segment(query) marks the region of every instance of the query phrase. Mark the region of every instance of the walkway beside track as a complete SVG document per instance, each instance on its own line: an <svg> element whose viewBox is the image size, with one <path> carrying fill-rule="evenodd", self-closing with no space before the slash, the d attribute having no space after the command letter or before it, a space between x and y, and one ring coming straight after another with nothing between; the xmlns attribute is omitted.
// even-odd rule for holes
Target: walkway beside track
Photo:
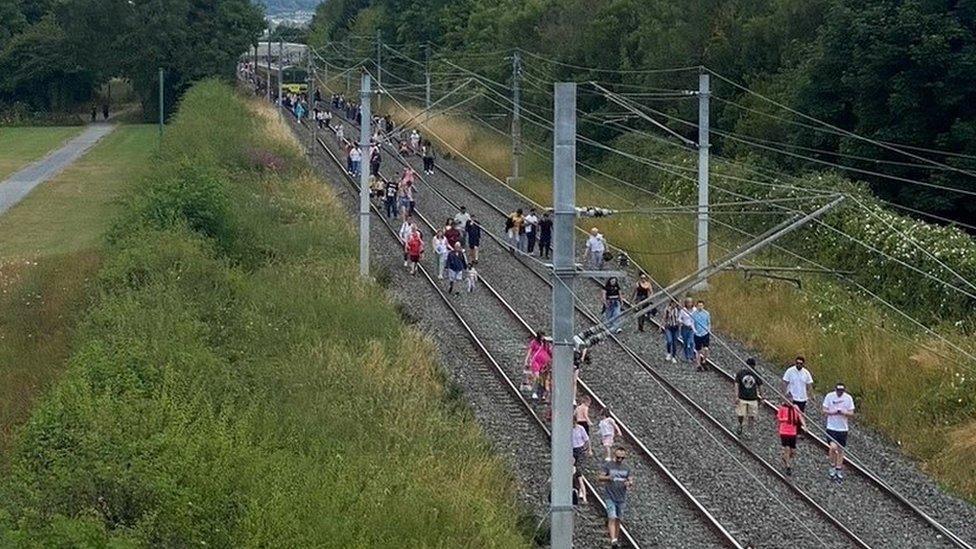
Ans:
<svg viewBox="0 0 976 549"><path fill-rule="evenodd" d="M0 183L0 216L25 198L34 188L52 179L82 156L99 141L115 129L115 124L95 123L86 128L83 132L52 152L14 173Z"/></svg>

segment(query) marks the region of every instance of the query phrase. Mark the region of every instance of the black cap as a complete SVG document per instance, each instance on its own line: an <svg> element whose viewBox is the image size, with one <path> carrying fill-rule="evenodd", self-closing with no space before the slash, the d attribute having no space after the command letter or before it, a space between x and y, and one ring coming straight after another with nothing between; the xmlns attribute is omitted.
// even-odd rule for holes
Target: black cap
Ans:
<svg viewBox="0 0 976 549"><path fill-rule="evenodd" d="M756 361L755 359L750 357L751 358L746 359L746 365L752 367L756 366Z"/></svg>

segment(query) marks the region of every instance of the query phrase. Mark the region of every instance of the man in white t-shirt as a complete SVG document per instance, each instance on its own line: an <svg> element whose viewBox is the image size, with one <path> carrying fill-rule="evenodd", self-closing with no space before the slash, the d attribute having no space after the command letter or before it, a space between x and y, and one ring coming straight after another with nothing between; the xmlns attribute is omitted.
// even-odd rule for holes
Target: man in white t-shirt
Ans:
<svg viewBox="0 0 976 549"><path fill-rule="evenodd" d="M805 358L802 356L797 356L793 365L786 370L782 378L783 382L782 392L791 394L793 402L803 412L805 412L808 396L812 389L813 380L809 370L805 368Z"/></svg>
<svg viewBox="0 0 976 549"><path fill-rule="evenodd" d="M854 401L850 394L846 394L846 388L843 383L838 383L834 391L827 394L824 399L822 407L822 412L826 418L826 429L830 449L829 454L830 468L829 477L840 483L844 478L843 474L844 450L847 444L849 428L849 418L853 417L855 408Z"/></svg>
<svg viewBox="0 0 976 549"><path fill-rule="evenodd" d="M539 223L539 219L534 208L532 208L527 216L525 216L523 226L526 239L526 252L530 254L533 253L537 237L537 228Z"/></svg>
<svg viewBox="0 0 976 549"><path fill-rule="evenodd" d="M606 250L606 245L604 237L595 226L590 232L591 236L587 239L586 246L587 262L594 269L599 270L603 268L603 256Z"/></svg>

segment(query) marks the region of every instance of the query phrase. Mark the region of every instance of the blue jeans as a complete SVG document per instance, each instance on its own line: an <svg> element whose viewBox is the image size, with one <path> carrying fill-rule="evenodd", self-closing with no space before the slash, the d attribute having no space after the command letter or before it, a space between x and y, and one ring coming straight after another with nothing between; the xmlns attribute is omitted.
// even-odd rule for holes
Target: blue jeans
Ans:
<svg viewBox="0 0 976 549"><path fill-rule="evenodd" d="M676 358L677 358L678 344L679 327L675 326L676 327L666 327L664 330L664 334L666 346L666 353Z"/></svg>
<svg viewBox="0 0 976 549"><path fill-rule="evenodd" d="M693 331L691 327L681 326L680 332L682 340L682 345L684 350L685 360L691 361L695 358Z"/></svg>
<svg viewBox="0 0 976 549"><path fill-rule="evenodd" d="M397 201L395 197L391 198L386 198L384 203L385 207L386 216L389 218L393 218L397 216Z"/></svg>
<svg viewBox="0 0 976 549"><path fill-rule="evenodd" d="M619 329L619 318L621 310L621 301L618 299L609 299L606 304L605 321L609 329L614 330Z"/></svg>
<svg viewBox="0 0 976 549"><path fill-rule="evenodd" d="M360 171L361 161L350 161L351 166L353 174L353 175L358 176L360 175Z"/></svg>

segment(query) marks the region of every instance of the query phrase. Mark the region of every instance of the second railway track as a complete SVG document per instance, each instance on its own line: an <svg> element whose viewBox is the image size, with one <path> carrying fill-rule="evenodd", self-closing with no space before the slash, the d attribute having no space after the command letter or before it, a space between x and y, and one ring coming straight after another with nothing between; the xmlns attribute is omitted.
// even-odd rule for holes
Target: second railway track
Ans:
<svg viewBox="0 0 976 549"><path fill-rule="evenodd" d="M637 482L629 503L634 519L625 522L637 533L628 532L628 541L634 546L698 547L721 546L742 547L704 508L698 506L690 493L636 438L626 435L623 444L629 448L637 476ZM423 274L463 325L482 353L494 366L503 383L531 413L542 429L547 429L545 422L540 419L541 407L528 403L512 382L520 376L521 337L512 342L511 334L532 329L488 282L479 291L486 294L475 302L446 298L426 271ZM502 317L507 318L508 325L495 326L490 330L484 330L487 318L499 324ZM596 394L590 391L596 403L601 402ZM505 314L499 315L491 312L491 307ZM626 423L621 422L621 427L629 432ZM591 499L598 494L591 490ZM491 334L505 334L494 338ZM593 466L587 472L593 474Z"/></svg>

